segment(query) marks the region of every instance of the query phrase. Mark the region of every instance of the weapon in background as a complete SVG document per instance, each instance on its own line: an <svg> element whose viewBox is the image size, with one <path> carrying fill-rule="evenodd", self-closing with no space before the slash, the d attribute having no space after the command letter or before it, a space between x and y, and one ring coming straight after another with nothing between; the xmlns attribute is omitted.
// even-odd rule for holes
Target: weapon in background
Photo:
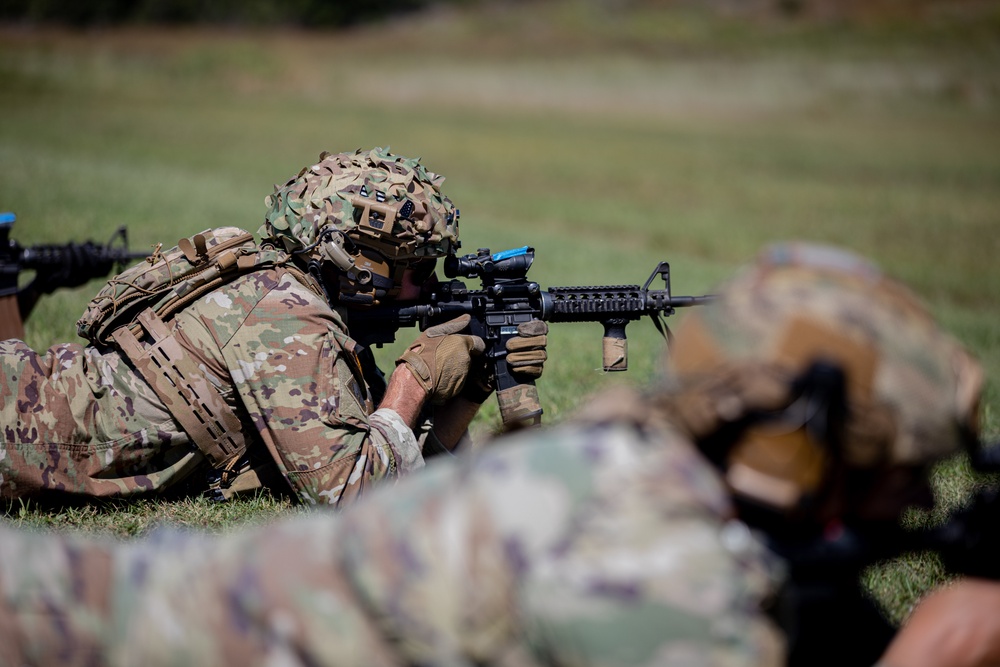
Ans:
<svg viewBox="0 0 1000 667"><path fill-rule="evenodd" d="M60 288L81 286L93 278L106 276L117 267L120 271L128 262L146 257L148 253L129 252L126 228L121 226L104 245L92 242L22 246L9 236L17 217L12 213L0 213L0 339L24 337L23 323L31 313L39 297ZM35 278L23 288L18 285L20 273L29 270L36 272Z"/></svg>
<svg viewBox="0 0 1000 667"><path fill-rule="evenodd" d="M1000 580L1000 491L994 482L976 492L969 503L951 513L942 525L917 532L914 548L933 551L938 553L947 571L951 574ZM1000 472L1000 442L991 445L970 449L970 462L975 471L985 474L994 474Z"/></svg>
<svg viewBox="0 0 1000 667"><path fill-rule="evenodd" d="M348 312L348 328L352 337L367 348L393 342L400 327L419 326L420 331L464 314L471 315L471 333L482 338L486 346L484 357L494 372L499 406L504 424L539 422L542 411L534 382L522 383L512 377L506 361L506 342L517 335L517 326L534 318L549 322L599 322L604 326L603 365L605 371L627 371L627 342L625 328L628 323L648 315L665 338L670 334L661 319L674 313L676 308L704 304L714 296L672 296L670 289L670 270L668 262L660 262L643 286L625 285L553 287L543 290L526 276L534 258L534 248L526 246L492 254L488 248L462 257L450 256L445 261L444 274L452 280L438 284L432 294L418 303L409 305L389 304ZM481 289L469 289L458 277L481 280ZM665 282L662 289L649 287L658 276Z"/></svg>
<svg viewBox="0 0 1000 667"><path fill-rule="evenodd" d="M782 555L788 564L788 579L770 612L789 637L789 665L846 664L871 664L882 654L895 632L861 589L859 582L864 569L879 562L911 553L932 552L938 554L948 574L1000 580L1000 493L994 484L978 491L965 506L951 513L942 525L914 530L894 525L860 534L845 526L836 531L829 531L820 539L772 541L771 548ZM1000 443L984 446L970 436L967 445L972 466L979 473L994 474L1000 471ZM850 627L851 641L833 646L826 640L830 627L846 628L845 623Z"/></svg>

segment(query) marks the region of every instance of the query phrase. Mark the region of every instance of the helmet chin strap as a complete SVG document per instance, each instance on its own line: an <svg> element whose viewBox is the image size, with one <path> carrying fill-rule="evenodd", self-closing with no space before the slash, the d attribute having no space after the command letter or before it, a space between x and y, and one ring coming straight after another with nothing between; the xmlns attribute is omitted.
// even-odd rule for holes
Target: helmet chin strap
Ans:
<svg viewBox="0 0 1000 667"><path fill-rule="evenodd" d="M332 305L336 303L338 296L337 292L331 289L326 278L323 273L322 262L317 259L311 259L308 263L307 268L310 275L319 285L328 304Z"/></svg>

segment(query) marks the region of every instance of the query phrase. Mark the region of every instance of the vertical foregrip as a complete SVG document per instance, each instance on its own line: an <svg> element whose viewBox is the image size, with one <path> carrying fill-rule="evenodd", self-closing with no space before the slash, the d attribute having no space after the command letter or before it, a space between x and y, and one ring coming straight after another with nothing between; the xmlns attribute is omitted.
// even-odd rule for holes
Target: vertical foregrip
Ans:
<svg viewBox="0 0 1000 667"><path fill-rule="evenodd" d="M628 353L626 332L625 328L629 319L608 319L602 323L604 327L604 335L602 343L603 351L603 368L605 372L620 371L626 371L628 367Z"/></svg>

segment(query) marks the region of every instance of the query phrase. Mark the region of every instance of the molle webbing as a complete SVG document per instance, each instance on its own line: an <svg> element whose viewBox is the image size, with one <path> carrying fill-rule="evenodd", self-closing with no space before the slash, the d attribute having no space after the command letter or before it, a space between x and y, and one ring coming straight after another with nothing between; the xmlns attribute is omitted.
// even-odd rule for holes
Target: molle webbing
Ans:
<svg viewBox="0 0 1000 667"><path fill-rule="evenodd" d="M132 362L191 440L217 470L230 465L246 450L246 440L239 418L181 344L183 332L170 330L166 323L177 312L204 295L246 273L279 265L284 255L258 248L249 232L233 227L209 230L180 240L177 246L165 252L156 251L145 266L141 264L115 277L95 298L78 325L80 333L100 343L109 337Z"/></svg>
<svg viewBox="0 0 1000 667"><path fill-rule="evenodd" d="M136 322L142 332L138 338L126 326L115 330L112 335L119 348L125 353L163 402L173 416L215 468L222 467L246 451L246 442L239 419L218 391L194 362L178 340L179 332L173 333L151 308L139 314Z"/></svg>
<svg viewBox="0 0 1000 667"><path fill-rule="evenodd" d="M251 233L235 227L223 227L204 231L189 238L182 238L175 247L162 252L158 248L146 262L134 266L115 277L94 297L78 323L78 334L98 345L115 344L132 362L190 438L217 469L230 465L246 448L240 419L198 367L178 339L184 337L181 331L171 332L166 324L176 313L210 292L246 274L263 269L279 269L293 274L300 282L321 295L313 281L291 263L287 254L272 247L258 247Z"/></svg>
<svg viewBox="0 0 1000 667"><path fill-rule="evenodd" d="M284 256L274 251L263 251L254 244L253 236L241 228L229 227L205 231L190 238L182 239L174 248L161 252L159 248L144 262L136 265L116 276L93 298L77 324L78 334L97 344L110 344L112 332L122 326L133 326L138 313L151 306L165 321L173 313L204 294L244 273L278 264ZM138 327L132 331L139 336Z"/></svg>

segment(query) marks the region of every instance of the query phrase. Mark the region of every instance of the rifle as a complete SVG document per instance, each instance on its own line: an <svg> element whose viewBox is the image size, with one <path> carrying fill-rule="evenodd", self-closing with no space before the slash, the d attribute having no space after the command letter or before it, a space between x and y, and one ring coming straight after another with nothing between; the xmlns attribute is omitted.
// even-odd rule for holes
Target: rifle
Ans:
<svg viewBox="0 0 1000 667"><path fill-rule="evenodd" d="M913 530L897 526L884 526L861 534L846 526L819 539L770 539L770 549L782 555L788 565L788 580L771 609L772 616L785 632L789 643L788 665L816 665L873 664L889 644L895 631L861 590L858 578L867 566L908 553L932 552L937 554L949 574L999 580L1000 571L1000 490L988 487L977 492L966 506L951 513L946 521L938 526ZM981 473L1000 473L1000 445L982 447L970 440L967 444L973 469ZM839 627L851 640L830 645L828 634L831 627Z"/></svg>
<svg viewBox="0 0 1000 667"><path fill-rule="evenodd" d="M16 216L12 213L0 213L0 318L0 339L24 337L23 323L31 313L39 297L60 288L80 286L94 278L106 276L117 267L121 270L128 262L146 257L148 253L135 253L128 250L127 232L124 226L119 228L103 246L93 242L24 246L9 238ZM35 271L35 278L26 286L19 286L19 277L23 271Z"/></svg>
<svg viewBox="0 0 1000 667"><path fill-rule="evenodd" d="M920 531L916 534L914 548L938 552L946 570L952 574L1000 580L1000 490L991 485L977 491L968 504L952 512L943 524ZM970 451L970 461L974 470L985 475L1000 472L1000 443Z"/></svg>
<svg viewBox="0 0 1000 667"><path fill-rule="evenodd" d="M470 333L482 338L486 346L484 357L495 375L497 395L503 424L539 422L542 411L534 382L521 383L512 376L506 361L506 342L517 335L517 326L534 318L549 322L599 322L604 326L603 365L605 371L627 371L627 342L625 328L628 323L648 315L665 339L670 333L660 319L674 313L676 308L705 304L712 296L672 296L670 288L670 270L668 262L660 262L643 286L627 285L551 287L544 291L526 275L534 259L534 248L523 247L496 253L484 248L463 257L449 256L445 261L444 272L449 281L439 283L433 293L419 303L410 305L388 304L349 312L347 324L352 337L367 348L393 342L400 327L419 326L420 331L464 314L471 314ZM458 278L480 279L482 289L470 289ZM650 289L658 275L664 282L663 289Z"/></svg>

